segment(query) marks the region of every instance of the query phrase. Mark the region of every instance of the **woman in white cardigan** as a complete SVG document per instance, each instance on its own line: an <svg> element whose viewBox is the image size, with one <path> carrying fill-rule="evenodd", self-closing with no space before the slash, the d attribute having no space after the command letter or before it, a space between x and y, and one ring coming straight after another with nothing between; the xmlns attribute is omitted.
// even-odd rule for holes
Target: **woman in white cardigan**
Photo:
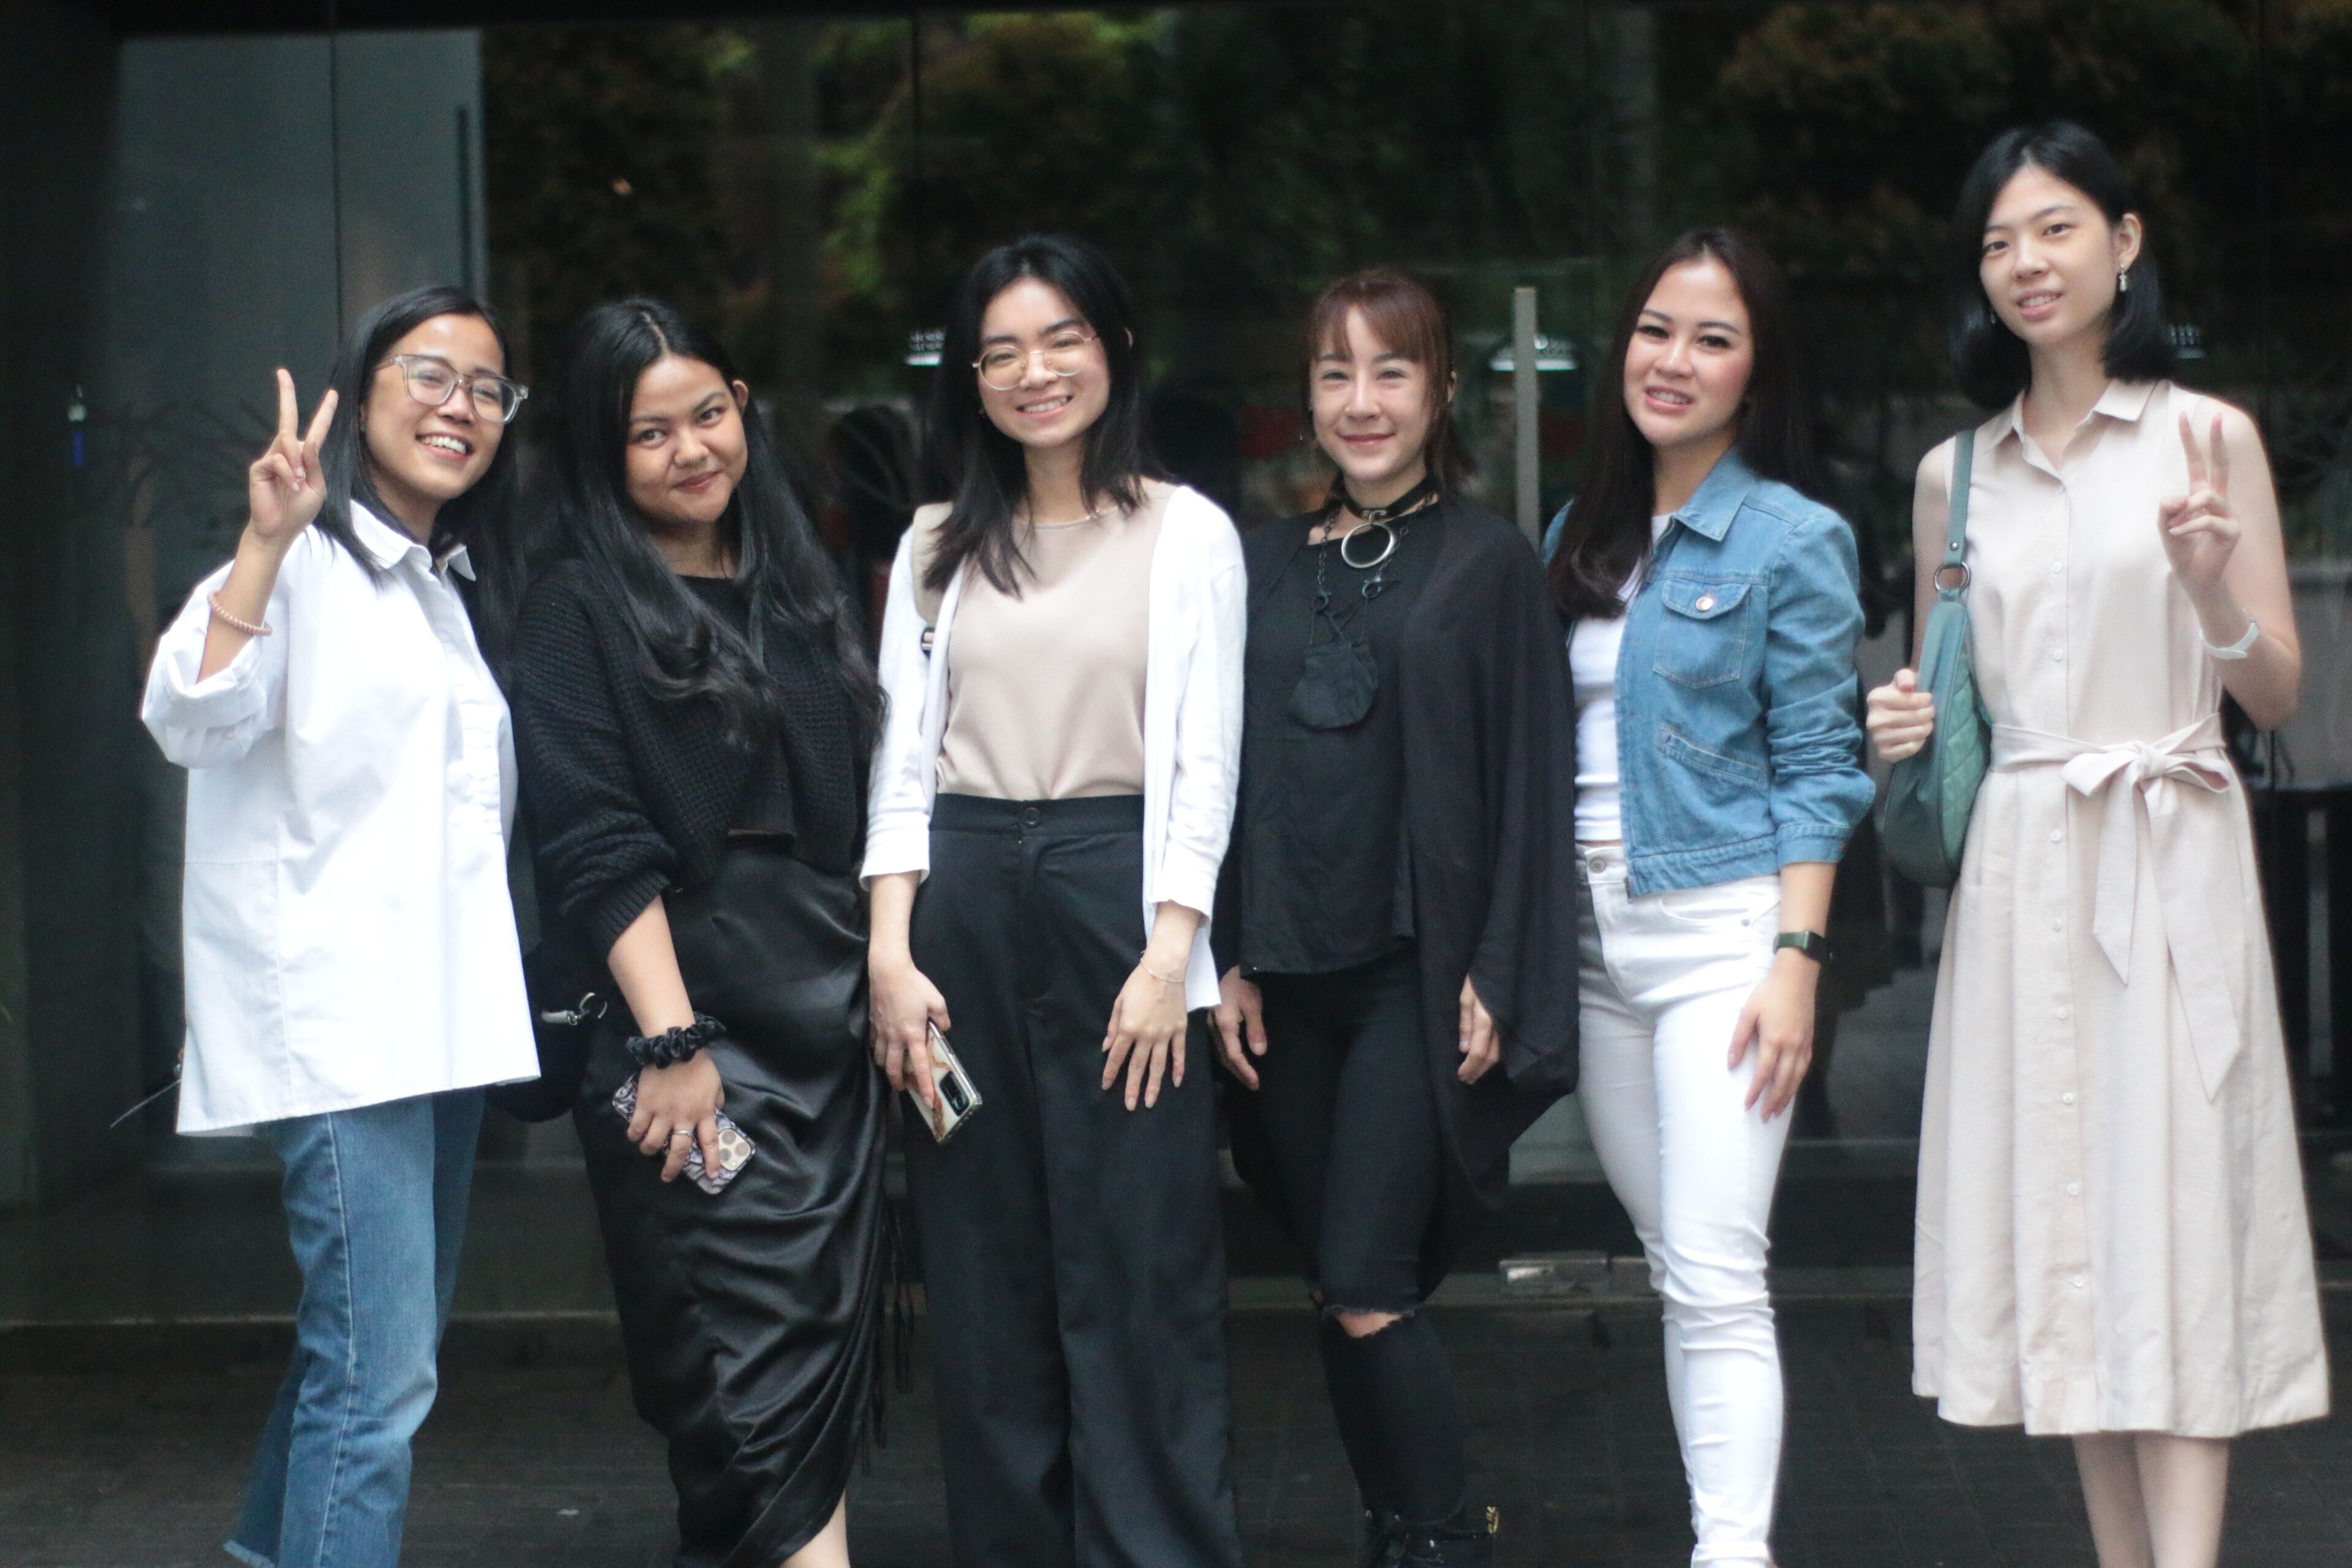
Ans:
<svg viewBox="0 0 2352 1568"><path fill-rule="evenodd" d="M1237 771L1245 589L1238 536L1213 502L1157 478L1143 452L1141 393L1126 289L1105 258L1083 240L1045 235L998 247L974 266L953 303L932 423L956 498L919 513L893 568L879 665L889 711L876 765L865 872L872 890L870 973L875 1052L894 1084L938 1105L929 1029L949 1037L982 1103L948 1142L919 1131L908 1139L909 1184L924 1261L951 1533L958 1564L1228 1566L1240 1560L1229 1451L1223 1277L1212 1087L1202 1050L1187 1052L1191 1011L1217 1000L1205 926L1230 826Z"/></svg>

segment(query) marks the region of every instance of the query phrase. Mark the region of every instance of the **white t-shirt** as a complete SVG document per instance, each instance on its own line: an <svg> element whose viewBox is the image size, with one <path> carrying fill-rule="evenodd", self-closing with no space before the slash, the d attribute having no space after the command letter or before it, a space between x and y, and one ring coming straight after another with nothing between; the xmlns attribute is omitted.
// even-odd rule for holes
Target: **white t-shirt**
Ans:
<svg viewBox="0 0 2352 1568"><path fill-rule="evenodd" d="M1575 837L1580 843L1603 843L1622 840L1622 795L1614 688L1624 623L1622 614L1608 620L1588 616L1579 620L1570 635L1569 647L1577 725L1578 768L1576 777ZM1620 589L1621 599L1629 605L1638 590L1642 574L1638 569ZM1654 548L1670 519L1670 514L1653 517L1651 523Z"/></svg>

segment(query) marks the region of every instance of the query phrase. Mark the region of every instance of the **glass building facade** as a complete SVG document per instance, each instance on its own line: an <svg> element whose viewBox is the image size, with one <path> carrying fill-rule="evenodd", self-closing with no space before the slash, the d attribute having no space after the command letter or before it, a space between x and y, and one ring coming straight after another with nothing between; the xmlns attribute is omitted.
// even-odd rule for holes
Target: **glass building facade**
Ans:
<svg viewBox="0 0 2352 1568"><path fill-rule="evenodd" d="M159 1110L100 1129L169 1069L178 1044L178 779L135 725L138 686L155 629L231 546L243 516L243 468L268 436L273 364L315 395L341 324L389 291L439 279L483 289L509 321L524 381L549 381L567 324L600 299L656 292L719 327L819 500L830 544L869 593L913 505L930 495L919 432L947 289L980 249L1025 229L1073 228L1107 247L1136 292L1162 457L1245 522L1299 509L1328 481L1302 429L1300 318L1332 275L1384 262L1429 279L1450 304L1480 496L1508 515L1517 501L1514 290L1536 289L1539 510L1573 493L1619 296L1660 246L1689 225L1738 223L1774 249L1795 279L1840 501L1864 547L1874 684L1907 645L1911 476L1925 450L1977 416L1954 388L1943 346L1942 226L1963 171L1995 131L2055 114L2084 120L2116 146L2140 190L2189 382L2253 410L2269 443L2287 528L2306 673L2302 711L2284 733L2241 748L2262 795L2263 853L2315 1183L2352 1109L2331 1040L2352 1015L2352 901L2338 937L2330 899L2352 899L2352 6L2340 0L1988 0L1966 5L1495 0L988 12L772 5L748 19L611 21L613 5L482 5L465 26L388 29L366 5L187 6L82 8L40 0L0 20L0 152L12 174L0 243L0 1202L47 1246L79 1246L95 1186L138 1182L149 1215L214 1200L266 1163L257 1146L191 1148ZM1784 1263L1903 1263L1939 902L1857 863L1879 910L1845 952L1834 1034L1803 1110L1776 1227ZM1567 1107L1527 1140L1494 1252L1621 1248L1630 1242ZM593 1247L567 1129L488 1132L490 1230L546 1223ZM150 1219L157 1290L193 1263L168 1219ZM530 1304L530 1281L473 1271L475 1303Z"/></svg>

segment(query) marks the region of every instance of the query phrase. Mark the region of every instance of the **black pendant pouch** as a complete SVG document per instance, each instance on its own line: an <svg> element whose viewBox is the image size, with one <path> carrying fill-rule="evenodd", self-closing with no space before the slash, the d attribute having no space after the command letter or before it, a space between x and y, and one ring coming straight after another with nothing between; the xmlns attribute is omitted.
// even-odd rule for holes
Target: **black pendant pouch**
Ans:
<svg viewBox="0 0 2352 1568"><path fill-rule="evenodd" d="M1343 729L1360 722L1370 711L1380 683L1379 667L1371 648L1361 639L1336 634L1332 638L1309 647L1288 706L1291 717L1309 728L1320 730Z"/></svg>

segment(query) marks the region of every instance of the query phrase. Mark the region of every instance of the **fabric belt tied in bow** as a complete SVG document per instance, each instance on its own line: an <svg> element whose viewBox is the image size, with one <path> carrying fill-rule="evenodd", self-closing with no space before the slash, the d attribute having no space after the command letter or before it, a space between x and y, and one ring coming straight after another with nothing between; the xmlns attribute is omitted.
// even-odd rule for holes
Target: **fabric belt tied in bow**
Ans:
<svg viewBox="0 0 2352 1568"><path fill-rule="evenodd" d="M2075 795L2103 799L2092 933L2120 982L2129 984L2131 941L2141 857L2138 823L2147 820L2159 916L2207 1097L2213 1098L2243 1046L2243 889L2208 887L2209 868L2199 861L2180 832L2181 786L2226 795L2233 779L2218 712L2160 739L2098 745L2018 726L1993 725L1991 766L2000 772L2053 764Z"/></svg>

